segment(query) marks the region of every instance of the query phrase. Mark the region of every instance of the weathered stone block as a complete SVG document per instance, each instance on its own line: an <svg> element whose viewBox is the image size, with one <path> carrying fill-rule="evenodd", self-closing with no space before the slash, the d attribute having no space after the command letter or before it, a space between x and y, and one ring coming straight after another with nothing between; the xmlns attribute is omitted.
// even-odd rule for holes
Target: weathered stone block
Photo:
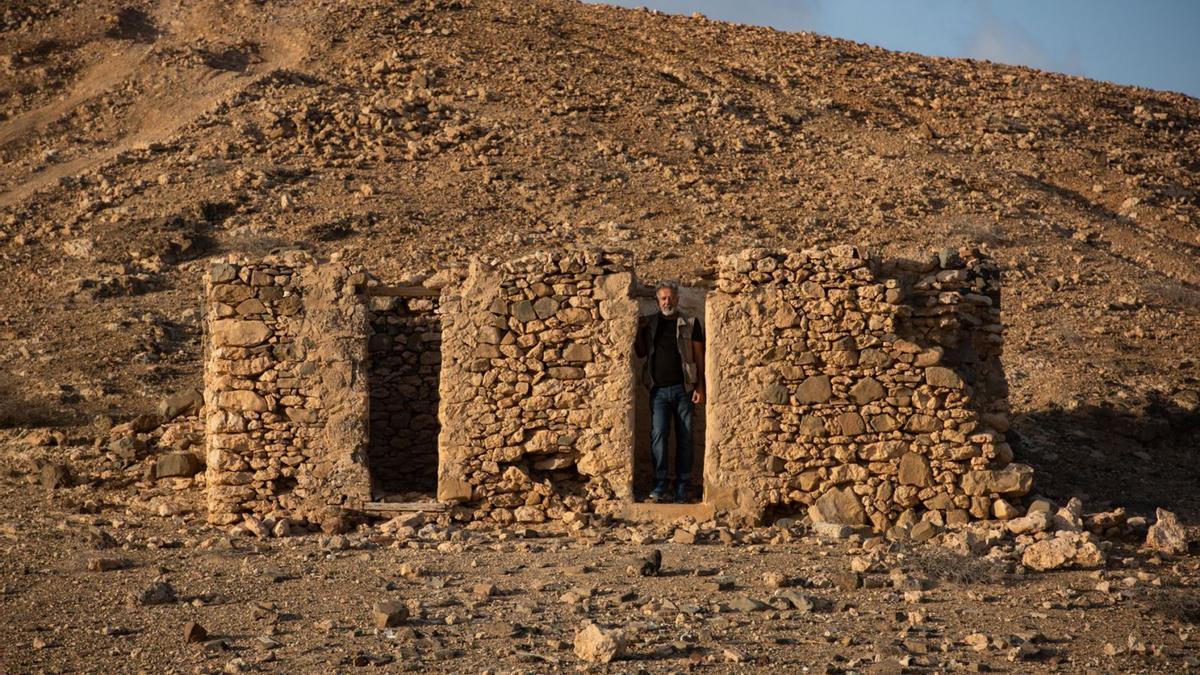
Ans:
<svg viewBox="0 0 1200 675"><path fill-rule="evenodd" d="M865 525L867 521L866 513L858 497L849 488L835 489L829 490L819 497L808 511L810 519L814 522L827 522L857 527Z"/></svg>
<svg viewBox="0 0 1200 675"><path fill-rule="evenodd" d="M216 405L220 408L237 412L262 412L267 411L269 406L265 398L252 391L246 390L221 391L217 395Z"/></svg>
<svg viewBox="0 0 1200 675"><path fill-rule="evenodd" d="M212 334L215 345L221 346L249 347L261 344L273 335L272 331L264 322L255 320L226 319L212 322Z"/></svg>
<svg viewBox="0 0 1200 675"><path fill-rule="evenodd" d="M795 395L797 401L801 403L823 403L828 401L832 395L832 390L830 378L825 375L818 375L807 378L797 389Z"/></svg>
<svg viewBox="0 0 1200 675"><path fill-rule="evenodd" d="M899 467L898 479L901 484L922 487L927 487L933 485L933 476L929 461L925 456L911 452L902 456Z"/></svg>
<svg viewBox="0 0 1200 675"><path fill-rule="evenodd" d="M1033 477L1033 468L1027 465L1014 463L1002 469L972 471L964 474L961 480L961 487L967 495L976 495L997 494L1007 496L1022 496L1026 494L1032 489Z"/></svg>
<svg viewBox="0 0 1200 675"><path fill-rule="evenodd" d="M199 459L193 454L188 452L164 454L156 460L154 468L154 478L181 477L189 477L198 472L201 466Z"/></svg>
<svg viewBox="0 0 1200 675"><path fill-rule="evenodd" d="M859 380L849 391L850 398L857 404L862 405L875 401L884 397L885 391L883 387L878 381L871 377L867 377Z"/></svg>
<svg viewBox="0 0 1200 675"><path fill-rule="evenodd" d="M930 386L957 389L963 388L965 384L961 377L953 370L949 368L938 366L925 368L925 380Z"/></svg>
<svg viewBox="0 0 1200 675"><path fill-rule="evenodd" d="M580 343L572 343L565 348L563 352L563 358L570 362L589 362L593 360L593 354L592 349L589 345Z"/></svg>

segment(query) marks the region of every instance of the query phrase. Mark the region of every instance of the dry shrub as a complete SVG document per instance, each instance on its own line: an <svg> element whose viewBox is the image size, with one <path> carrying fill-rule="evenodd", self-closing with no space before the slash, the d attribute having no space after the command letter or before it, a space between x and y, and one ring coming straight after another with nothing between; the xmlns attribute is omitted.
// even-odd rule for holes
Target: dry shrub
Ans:
<svg viewBox="0 0 1200 675"><path fill-rule="evenodd" d="M906 572L922 574L929 578L965 585L996 582L1003 578L1005 571L1004 563L978 556L964 555L939 547L926 547L912 551L906 558L902 566Z"/></svg>

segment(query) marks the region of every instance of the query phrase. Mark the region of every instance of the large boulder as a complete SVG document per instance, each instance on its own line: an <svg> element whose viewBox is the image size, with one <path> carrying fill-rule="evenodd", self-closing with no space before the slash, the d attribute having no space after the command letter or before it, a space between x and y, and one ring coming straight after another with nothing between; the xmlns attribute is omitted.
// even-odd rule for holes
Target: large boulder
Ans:
<svg viewBox="0 0 1200 675"><path fill-rule="evenodd" d="M825 522L858 527L864 526L867 521L867 516L860 501L850 488L838 489L834 488L824 493L808 510L810 519L815 523Z"/></svg>
<svg viewBox="0 0 1200 675"><path fill-rule="evenodd" d="M1146 548L1170 555L1185 555L1188 551L1188 544L1184 530L1174 513L1158 507L1156 511L1156 522L1148 530L1145 544Z"/></svg>

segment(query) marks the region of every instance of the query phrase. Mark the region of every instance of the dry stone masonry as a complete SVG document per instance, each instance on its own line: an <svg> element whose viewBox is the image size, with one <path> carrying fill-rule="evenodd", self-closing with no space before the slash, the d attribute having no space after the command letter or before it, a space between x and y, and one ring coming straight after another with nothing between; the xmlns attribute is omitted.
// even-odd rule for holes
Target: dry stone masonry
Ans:
<svg viewBox="0 0 1200 675"><path fill-rule="evenodd" d="M631 497L633 445L633 343L636 331L637 303L631 297L633 275L626 255L618 251L593 251L536 255L494 267L476 262L453 297L444 298L439 498L480 504L480 515L499 523L544 521L548 518L575 518L585 511L604 508Z"/></svg>
<svg viewBox="0 0 1200 675"><path fill-rule="evenodd" d="M208 338L204 379L207 416L207 478L210 520L219 523L235 523L243 514L279 511L298 517L318 519L328 505L369 498L370 482L366 463L367 409L366 353L367 334L365 306L354 290L363 277L338 264L317 266L303 254L294 252L254 264L217 264L206 275L205 325Z"/></svg>
<svg viewBox="0 0 1200 675"><path fill-rule="evenodd" d="M234 523L244 514L277 511L309 519L390 493L457 504L456 517L496 523L585 522L591 514L617 514L633 497L636 299L637 283L628 253L604 248L541 253L502 263L475 260L410 298L376 285L365 272L291 253L252 264L219 264L206 277L208 342L206 380L209 507L214 522ZM721 259L717 285L706 298L708 397L703 499L720 513L750 519L781 513L806 513L815 521L888 528L950 524L988 517L1031 488L1032 471L1013 462L1007 442L1007 388L1001 367L1000 272L977 252L943 252L926 260L882 261L849 245L822 251L749 250Z"/></svg>
<svg viewBox="0 0 1200 675"><path fill-rule="evenodd" d="M984 259L972 256L965 261L948 252L928 260L884 263L847 245L824 251L772 251L756 249L722 259L717 290L708 300L710 397L705 497L720 509L760 514L765 509L806 510L812 519L885 529L926 519L938 524L990 517L993 499L1027 493L1033 475L1028 467L1010 464L1013 455L1002 434L1006 428L1007 390L1000 362L1002 335L998 270Z"/></svg>

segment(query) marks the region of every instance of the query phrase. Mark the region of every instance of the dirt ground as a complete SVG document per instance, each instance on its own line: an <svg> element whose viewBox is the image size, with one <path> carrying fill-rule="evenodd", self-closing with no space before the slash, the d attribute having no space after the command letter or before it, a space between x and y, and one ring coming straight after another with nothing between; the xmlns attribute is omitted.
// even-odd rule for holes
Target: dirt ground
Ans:
<svg viewBox="0 0 1200 675"><path fill-rule="evenodd" d="M1133 543L1115 542L1104 570L1020 574L1002 555L964 556L944 547L895 543L876 539L822 540L798 526L731 529L708 523L696 528L696 544L675 543L676 524L597 527L575 535L548 530L476 531L431 525L410 538L397 538L370 527L347 535L306 534L280 539L233 537L208 529L196 514L165 518L66 512L55 501L31 507L27 486L7 479L0 488L3 510L29 514L3 524L3 666L7 672L346 672L369 666L401 671L508 673L582 669L605 672L725 672L751 668L780 672L1179 672L1200 667L1200 565L1194 556L1174 561L1138 554ZM584 619L623 630L629 643L624 657L605 665L582 662L571 649ZM370 616L374 602L405 601L411 616L396 627L378 629ZM175 597L162 604L141 604L135 599L160 580L170 584ZM646 577L629 573L655 548L663 554L660 574ZM195 621L209 633L204 642L185 643L186 623ZM87 563L100 558L121 561L122 569L93 571ZM111 537L111 547L98 549L99 531Z"/></svg>
<svg viewBox="0 0 1200 675"><path fill-rule="evenodd" d="M353 670L359 667L498 672L575 669L573 639L584 618L627 631L630 657L594 669L947 670L1178 671L1196 665L1196 556L1156 560L1135 550L1142 534L1111 539L1103 569L1021 573L1019 544L1010 538L960 560L943 534L924 544L821 542L802 525L747 530L721 544L720 523L698 524L700 544L670 543L675 527L592 526L579 535L457 531L446 522L396 544L375 524L332 542L319 532L259 540L206 528L195 484L143 481L144 464L189 436L159 431L133 457L109 446L111 428L155 411L164 395L201 384L200 281L205 266L226 256L295 247L357 263L394 283L481 255L505 257L539 248L597 244L629 247L643 281L670 278L701 287L713 279L716 257L750 246L865 245L888 257L921 256L944 247L979 247L1004 266L1005 369L1010 384L1016 457L1037 469L1036 493L1062 505L1076 496L1089 514L1122 507L1135 518L1171 508L1194 536L1200 512L1200 100L1185 96L982 62L921 57L819 36L555 0L397 0L333 3L269 0L11 1L0 7L0 643L0 668L9 671ZM370 605L390 598L417 602L412 617L395 629L375 630ZM763 583L764 572L782 573L815 607L800 610ZM656 547L664 552L662 576L629 576L624 568ZM871 558L863 589L844 590L834 582L857 558ZM165 604L128 603L162 576L177 596ZM46 490L37 473L48 461L70 468L70 486ZM191 619L224 642L183 642L183 624ZM776 605L767 609L720 611L742 596ZM98 558L130 560L123 570L89 570ZM478 599L476 583L493 583L497 593ZM406 561L426 573L403 576Z"/></svg>

